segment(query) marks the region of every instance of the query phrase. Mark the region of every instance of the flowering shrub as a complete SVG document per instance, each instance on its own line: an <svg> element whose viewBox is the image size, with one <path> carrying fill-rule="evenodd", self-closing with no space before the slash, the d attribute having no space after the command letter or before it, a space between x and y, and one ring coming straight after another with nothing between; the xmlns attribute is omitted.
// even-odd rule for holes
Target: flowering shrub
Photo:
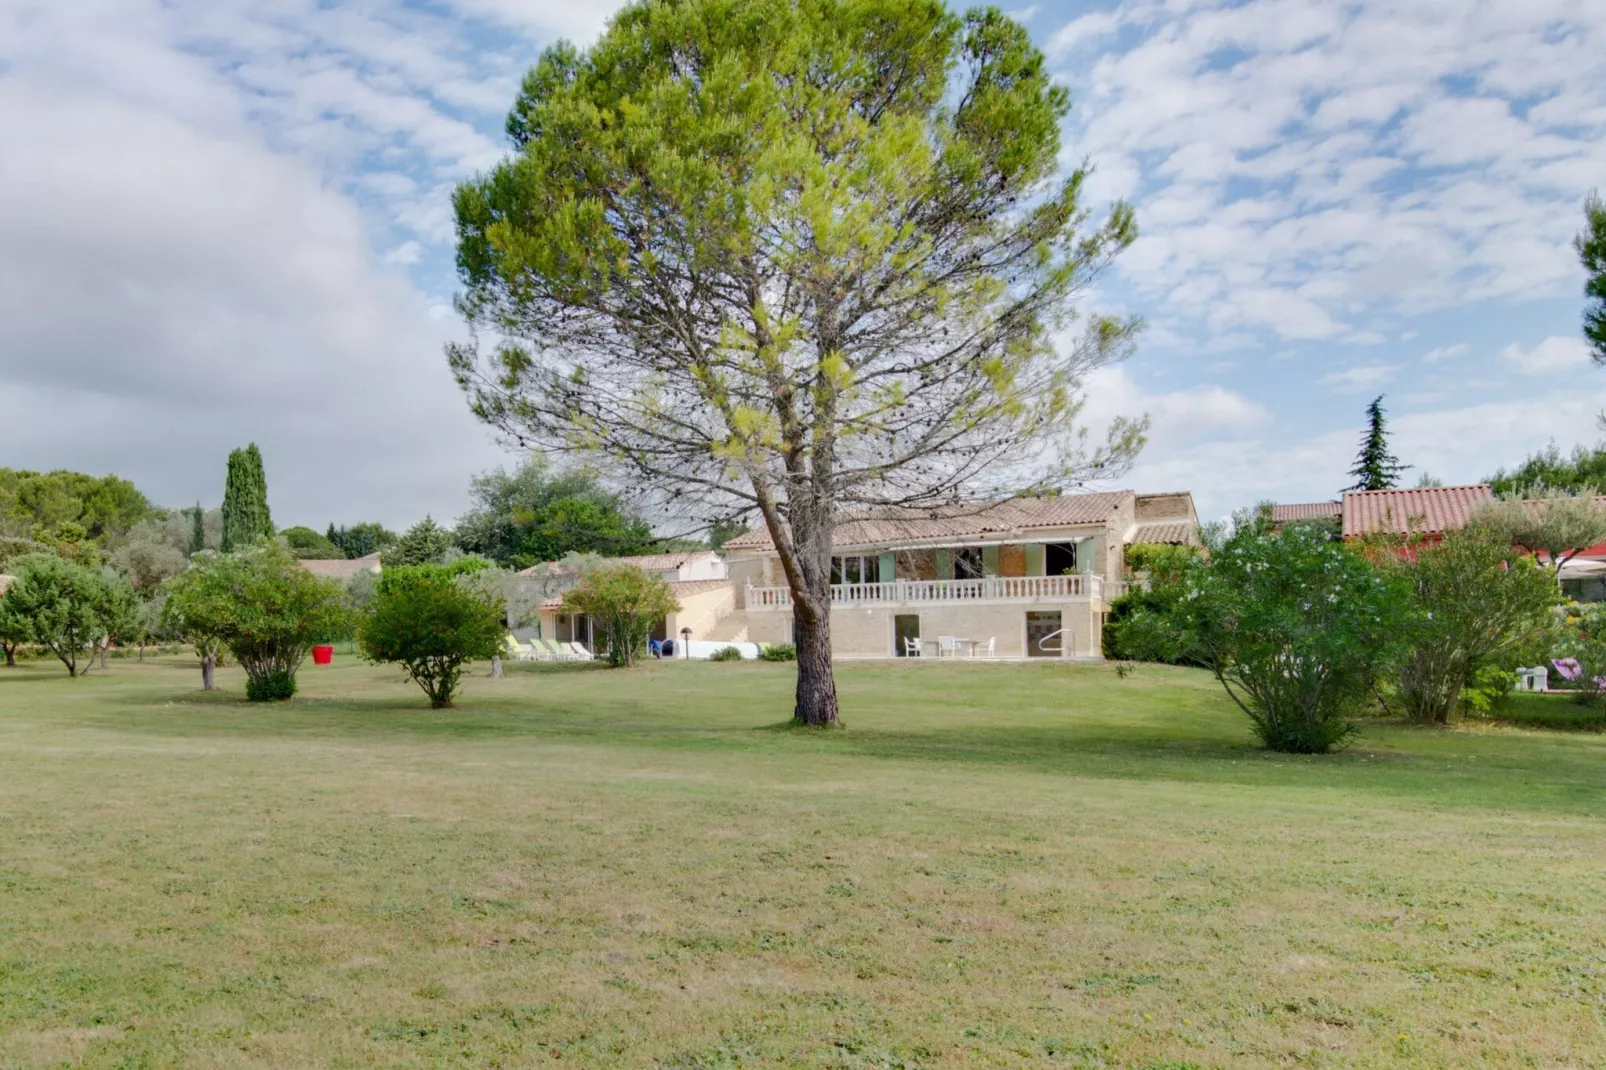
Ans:
<svg viewBox="0 0 1606 1070"><path fill-rule="evenodd" d="M1552 687L1574 691L1579 701L1592 702L1606 696L1606 602L1578 607L1577 617L1569 614L1566 624L1566 635L1557 652L1560 656L1550 659L1553 670Z"/></svg>
<svg viewBox="0 0 1606 1070"><path fill-rule="evenodd" d="M1250 720L1254 731L1268 749L1296 753L1324 753L1344 743L1357 729L1349 716L1369 702L1379 678L1395 659L1408 630L1410 589L1316 527L1293 523L1277 532L1266 517L1240 516L1232 533L1178 569L1175 596L1170 607L1143 606L1133 613L1122 635L1133 656L1150 660L1190 661L1207 667Z"/></svg>

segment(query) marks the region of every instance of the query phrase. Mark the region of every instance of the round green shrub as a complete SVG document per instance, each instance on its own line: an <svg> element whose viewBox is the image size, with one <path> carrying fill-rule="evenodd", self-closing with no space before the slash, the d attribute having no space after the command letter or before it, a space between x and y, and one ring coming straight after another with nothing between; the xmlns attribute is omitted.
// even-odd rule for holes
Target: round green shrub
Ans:
<svg viewBox="0 0 1606 1070"><path fill-rule="evenodd" d="M741 652L735 646L727 646L710 654L707 660L713 662L720 662L739 661L743 660Z"/></svg>
<svg viewBox="0 0 1606 1070"><path fill-rule="evenodd" d="M254 702L277 701L289 700L294 694L296 689L295 673L281 670L270 670L261 674L248 676L246 687L247 700Z"/></svg>

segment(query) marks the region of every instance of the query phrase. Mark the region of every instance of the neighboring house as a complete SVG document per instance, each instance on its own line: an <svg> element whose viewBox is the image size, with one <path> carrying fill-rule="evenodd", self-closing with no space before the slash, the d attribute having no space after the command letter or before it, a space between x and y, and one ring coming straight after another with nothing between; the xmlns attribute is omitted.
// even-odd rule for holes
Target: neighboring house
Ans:
<svg viewBox="0 0 1606 1070"><path fill-rule="evenodd" d="M1346 491L1343 496L1341 519L1342 538L1351 539L1373 534L1417 535L1430 542L1440 540L1445 532L1465 528L1475 510L1495 500L1487 483L1448 487L1427 487L1370 491Z"/></svg>
<svg viewBox="0 0 1606 1070"><path fill-rule="evenodd" d="M1336 522L1340 521L1342 516L1342 501L1326 501L1322 502L1273 505L1272 516L1273 523L1279 526L1289 522L1313 520L1330 520Z"/></svg>
<svg viewBox="0 0 1606 1070"><path fill-rule="evenodd" d="M719 624L736 608L736 588L727 576L726 563L715 551L701 550L605 559L606 564L631 564L665 581L682 607L677 613L671 614L654 629L653 638L680 638L683 629L690 628L693 640L718 639ZM535 637L565 642L578 641L595 650L593 623L583 615L561 613L562 595L554 595L541 603L537 623L516 633L524 638ZM565 586L565 580L577 580L579 574L560 562L547 562L519 572L520 576L544 578L550 586Z"/></svg>
<svg viewBox="0 0 1606 1070"><path fill-rule="evenodd" d="M380 556L378 552L355 559L303 559L299 562L304 568L316 575L346 582L360 572L369 571L377 573L381 571Z"/></svg>
<svg viewBox="0 0 1606 1070"><path fill-rule="evenodd" d="M833 536L832 643L836 657L901 657L916 644L927 657L953 643L961 655L973 644L1000 657L1100 657L1103 616L1123 585L1126 546L1137 543L1195 544L1198 520L1189 492L1142 495L1115 490L923 509L882 509L848 515L837 524ZM725 619L740 625L738 638L758 642L792 641L792 600L767 530L759 528L730 540L723 546L739 609Z"/></svg>
<svg viewBox="0 0 1606 1070"><path fill-rule="evenodd" d="M1349 540L1377 534L1412 535L1430 543L1442 539L1445 532L1464 528L1479 508L1496 500L1488 483L1448 487L1434 487L1344 492L1342 502L1276 505L1272 514L1276 523L1334 516L1340 520L1342 537ZM1564 593L1578 601L1606 601L1606 544L1584 548L1563 563L1559 577ZM1527 503L1530 509L1544 509L1542 499ZM1606 505L1606 496L1596 501ZM1541 553L1541 563L1548 563Z"/></svg>

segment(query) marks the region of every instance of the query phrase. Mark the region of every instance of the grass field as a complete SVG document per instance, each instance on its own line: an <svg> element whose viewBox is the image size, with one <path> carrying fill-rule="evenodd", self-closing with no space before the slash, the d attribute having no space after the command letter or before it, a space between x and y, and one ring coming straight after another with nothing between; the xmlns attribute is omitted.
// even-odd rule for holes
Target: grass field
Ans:
<svg viewBox="0 0 1606 1070"><path fill-rule="evenodd" d="M873 1067L1606 1066L1606 734L1503 727L1427 730L1377 723L1347 753L1322 759L1265 755L1207 677L1186 670L1045 665L856 665L840 669L847 732L788 729L789 665L656 664L629 671L517 666L500 682L476 676L457 711L433 712L396 673L341 661L301 672L302 695L286 706L246 706L237 670L220 672L225 694L201 695L191 662L113 663L112 672L75 681L45 662L0 674L0 1066L816 1066Z"/></svg>

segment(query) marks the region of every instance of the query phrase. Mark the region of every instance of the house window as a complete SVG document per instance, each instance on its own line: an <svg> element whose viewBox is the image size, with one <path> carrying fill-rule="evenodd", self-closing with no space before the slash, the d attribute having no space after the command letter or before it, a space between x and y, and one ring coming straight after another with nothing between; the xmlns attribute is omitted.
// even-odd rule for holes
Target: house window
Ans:
<svg viewBox="0 0 1606 1070"><path fill-rule="evenodd" d="M966 579L981 578L984 574L984 556L982 547L964 547L953 550L954 579Z"/></svg>
<svg viewBox="0 0 1606 1070"><path fill-rule="evenodd" d="M1045 549L1045 576L1058 576L1075 573L1077 569L1076 546L1073 542L1064 544L1046 544Z"/></svg>
<svg viewBox="0 0 1606 1070"><path fill-rule="evenodd" d="M879 569L879 558L875 556L848 555L833 557L831 583L836 584L859 584L876 582Z"/></svg>

